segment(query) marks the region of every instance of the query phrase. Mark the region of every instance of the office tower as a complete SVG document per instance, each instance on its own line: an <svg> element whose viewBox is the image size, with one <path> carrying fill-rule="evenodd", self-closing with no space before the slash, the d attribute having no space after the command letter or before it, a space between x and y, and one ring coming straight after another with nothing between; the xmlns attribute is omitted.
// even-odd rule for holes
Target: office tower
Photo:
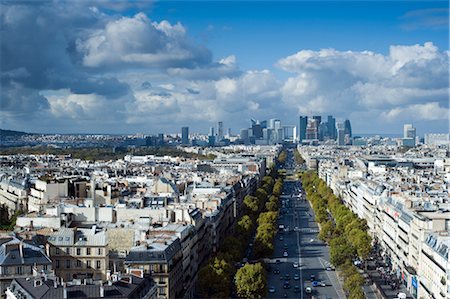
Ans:
<svg viewBox="0 0 450 299"><path fill-rule="evenodd" d="M345 124L341 122L337 122L339 123L336 123L337 131L337 137L338 145L343 146L341 145L345 145Z"/></svg>
<svg viewBox="0 0 450 299"><path fill-rule="evenodd" d="M336 127L336 122L335 118L331 115L329 115L327 120L328 136L331 139L336 140L336 134L337 136Z"/></svg>
<svg viewBox="0 0 450 299"><path fill-rule="evenodd" d="M319 128L318 132L319 138L317 138L321 141L325 140L324 139L324 137L329 136L328 130L328 126L327 123L322 123L319 126Z"/></svg>
<svg viewBox="0 0 450 299"><path fill-rule="evenodd" d="M281 122L280 120L276 119L274 121L274 125L273 129L277 131L281 129L282 129Z"/></svg>
<svg viewBox="0 0 450 299"><path fill-rule="evenodd" d="M158 136L158 145L160 146L164 145L164 135L163 133L159 133Z"/></svg>
<svg viewBox="0 0 450 299"><path fill-rule="evenodd" d="M316 116L318 115L311 117L317 121L316 125L317 127L318 128L321 123L321 116Z"/></svg>
<svg viewBox="0 0 450 299"><path fill-rule="evenodd" d="M275 123L280 121L277 119L269 119L268 128L271 129L275 129Z"/></svg>
<svg viewBox="0 0 450 299"><path fill-rule="evenodd" d="M209 135L207 136L215 136L214 131L214 127L210 127L209 131Z"/></svg>
<svg viewBox="0 0 450 299"><path fill-rule="evenodd" d="M252 124L252 136L256 138L254 139L261 139L263 136L263 134L261 126L259 123L255 123L257 124Z"/></svg>
<svg viewBox="0 0 450 299"><path fill-rule="evenodd" d="M308 123L308 117L306 116L300 116L299 121L299 141L301 142L306 139L306 131Z"/></svg>
<svg viewBox="0 0 450 299"><path fill-rule="evenodd" d="M181 140L183 145L188 145L189 143L189 127L182 127L182 136Z"/></svg>
<svg viewBox="0 0 450 299"><path fill-rule="evenodd" d="M350 122L347 118L344 123L344 126L345 134L349 135L349 137L352 137L352 131Z"/></svg>
<svg viewBox="0 0 450 299"><path fill-rule="evenodd" d="M217 137L217 141L221 141L222 140L224 136L223 131L223 123L224 122L220 121L218 123Z"/></svg>
<svg viewBox="0 0 450 299"><path fill-rule="evenodd" d="M214 135L210 135L209 137L208 135L208 145L212 147L213 146L215 146L216 140L215 136Z"/></svg>
<svg viewBox="0 0 450 299"><path fill-rule="evenodd" d="M404 124L403 133L403 138L415 138L416 136L416 130L413 126L412 124Z"/></svg>
<svg viewBox="0 0 450 299"><path fill-rule="evenodd" d="M248 142L249 138L249 130L247 129L241 129L240 132L240 139L245 142L244 143Z"/></svg>
<svg viewBox="0 0 450 299"><path fill-rule="evenodd" d="M231 128L228 128L227 133L228 140L231 136Z"/></svg>
<svg viewBox="0 0 450 299"><path fill-rule="evenodd" d="M403 137L402 142L403 146L412 147L416 146L415 145L416 134L416 130L413 126L412 124L404 124L403 131Z"/></svg>
<svg viewBox="0 0 450 299"><path fill-rule="evenodd" d="M308 125L306 129L306 139L309 140L314 140L318 139L318 132L317 119L309 119L308 121Z"/></svg>
<svg viewBox="0 0 450 299"><path fill-rule="evenodd" d="M262 129L267 128L267 120L265 120L261 122L260 123Z"/></svg>

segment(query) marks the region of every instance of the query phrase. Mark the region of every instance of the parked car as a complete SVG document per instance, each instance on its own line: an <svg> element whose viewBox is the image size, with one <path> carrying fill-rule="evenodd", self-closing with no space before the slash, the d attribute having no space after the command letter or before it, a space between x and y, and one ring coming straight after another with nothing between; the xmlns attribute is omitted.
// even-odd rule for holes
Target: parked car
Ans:
<svg viewBox="0 0 450 299"><path fill-rule="evenodd" d="M275 293L275 291L276 291L274 286L271 286L269 289L269 293Z"/></svg>
<svg viewBox="0 0 450 299"><path fill-rule="evenodd" d="M312 291L311 287L305 287L305 293L310 294L312 293Z"/></svg>

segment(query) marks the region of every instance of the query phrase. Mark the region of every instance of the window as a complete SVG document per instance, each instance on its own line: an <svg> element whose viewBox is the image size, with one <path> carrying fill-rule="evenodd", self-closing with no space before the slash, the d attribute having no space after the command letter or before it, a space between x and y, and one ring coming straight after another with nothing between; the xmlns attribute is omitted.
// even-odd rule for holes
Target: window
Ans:
<svg viewBox="0 0 450 299"><path fill-rule="evenodd" d="M58 247L56 248L55 249L55 254L58 255L60 254L60 251Z"/></svg>
<svg viewBox="0 0 450 299"><path fill-rule="evenodd" d="M58 260L56 260L55 263L56 268L59 268L60 266L60 261Z"/></svg>
<svg viewBox="0 0 450 299"><path fill-rule="evenodd" d="M18 266L17 269L16 273L20 275L23 274L23 270L21 266Z"/></svg>
<svg viewBox="0 0 450 299"><path fill-rule="evenodd" d="M85 262L87 263L86 264L87 268L91 268L91 261L89 260Z"/></svg>
<svg viewBox="0 0 450 299"><path fill-rule="evenodd" d="M43 270L46 270L44 271L48 270L48 265L43 265Z"/></svg>
<svg viewBox="0 0 450 299"><path fill-rule="evenodd" d="M66 268L70 268L71 266L71 261L70 260L66 260Z"/></svg>
<svg viewBox="0 0 450 299"><path fill-rule="evenodd" d="M91 255L91 249L90 248L86 248L86 255Z"/></svg>
<svg viewBox="0 0 450 299"><path fill-rule="evenodd" d="M98 255L102 255L102 249L100 248L98 248L97 253Z"/></svg>
<svg viewBox="0 0 450 299"><path fill-rule="evenodd" d="M70 255L70 248L66 248L66 254L69 255Z"/></svg>
<svg viewBox="0 0 450 299"><path fill-rule="evenodd" d="M102 261L98 260L96 262L96 268L99 269L101 268L101 262Z"/></svg>
<svg viewBox="0 0 450 299"><path fill-rule="evenodd" d="M76 249L76 253L78 256L81 255L81 250L82 249L78 248Z"/></svg>
<svg viewBox="0 0 450 299"><path fill-rule="evenodd" d="M77 268L81 268L82 266L82 264L80 260L77 260L76 262L76 266Z"/></svg>

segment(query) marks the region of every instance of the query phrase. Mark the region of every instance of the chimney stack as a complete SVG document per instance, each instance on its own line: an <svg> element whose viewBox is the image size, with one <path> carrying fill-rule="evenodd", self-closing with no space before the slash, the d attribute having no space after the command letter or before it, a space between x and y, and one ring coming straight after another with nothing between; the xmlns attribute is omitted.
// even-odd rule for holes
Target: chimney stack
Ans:
<svg viewBox="0 0 450 299"><path fill-rule="evenodd" d="M24 257L23 252L23 244L24 246L22 239L19 244L19 250L21 259L22 258Z"/></svg>

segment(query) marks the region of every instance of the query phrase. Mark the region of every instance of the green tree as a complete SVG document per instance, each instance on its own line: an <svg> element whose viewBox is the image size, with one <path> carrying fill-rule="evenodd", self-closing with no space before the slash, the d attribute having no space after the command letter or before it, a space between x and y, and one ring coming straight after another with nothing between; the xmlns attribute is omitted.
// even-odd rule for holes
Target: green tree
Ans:
<svg viewBox="0 0 450 299"><path fill-rule="evenodd" d="M345 289L349 292L354 289L357 288L361 288L364 282L364 279L359 272L356 273L346 278L344 282L344 289Z"/></svg>
<svg viewBox="0 0 450 299"><path fill-rule="evenodd" d="M339 266L343 264L347 261L352 259L355 255L355 251L352 245L348 243L344 236L340 236L335 238L330 241L330 262L336 266Z"/></svg>
<svg viewBox="0 0 450 299"><path fill-rule="evenodd" d="M246 197L245 195L243 202L245 207L248 211L249 213L253 213L253 214L257 212L259 207L258 204L258 198L254 196L248 195Z"/></svg>
<svg viewBox="0 0 450 299"><path fill-rule="evenodd" d="M200 297L205 298L220 298L229 297L232 271L232 268L228 261L224 258L219 256L209 260L208 264L201 268L199 272L198 285L197 289Z"/></svg>
<svg viewBox="0 0 450 299"><path fill-rule="evenodd" d="M261 263L253 264L247 264L243 267L238 270L236 274L236 286L237 292L240 297L247 298L265 298L267 290L266 289L267 282L266 273L264 268Z"/></svg>
<svg viewBox="0 0 450 299"><path fill-rule="evenodd" d="M364 299L366 298L364 293L361 287L356 287L358 288L351 289L349 293L348 299Z"/></svg>
<svg viewBox="0 0 450 299"><path fill-rule="evenodd" d="M335 229L334 226L333 222L330 220L321 225L321 228L319 233L318 238L323 241L329 242L332 237L333 237Z"/></svg>
<svg viewBox="0 0 450 299"><path fill-rule="evenodd" d="M253 228L253 222L249 215L244 215L237 223L237 232L241 234L250 235L251 232Z"/></svg>
<svg viewBox="0 0 450 299"><path fill-rule="evenodd" d="M265 205L266 210L269 211L278 211L279 208L277 203L273 201L267 201Z"/></svg>

